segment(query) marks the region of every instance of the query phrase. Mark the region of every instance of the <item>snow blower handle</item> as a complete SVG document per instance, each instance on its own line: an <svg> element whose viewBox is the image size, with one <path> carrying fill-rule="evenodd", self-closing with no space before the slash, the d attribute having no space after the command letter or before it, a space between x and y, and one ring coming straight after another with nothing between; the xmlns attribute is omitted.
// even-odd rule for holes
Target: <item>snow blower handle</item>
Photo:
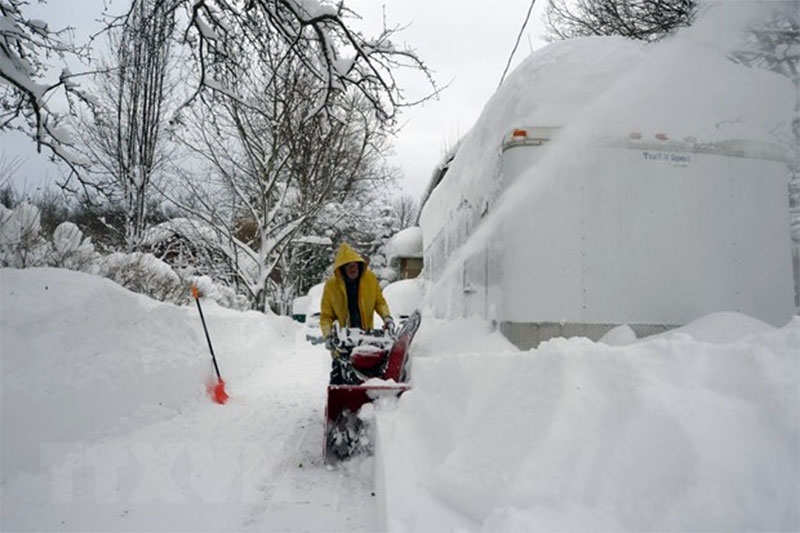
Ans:
<svg viewBox="0 0 800 533"><path fill-rule="evenodd" d="M338 321L334 321L331 330L328 335L328 340L330 344L329 349L338 351L344 344L344 340L341 332L341 328Z"/></svg>
<svg viewBox="0 0 800 533"><path fill-rule="evenodd" d="M383 318L384 322L384 329L388 334L391 338L395 338L396 334L396 327L395 323L393 319L390 315Z"/></svg>

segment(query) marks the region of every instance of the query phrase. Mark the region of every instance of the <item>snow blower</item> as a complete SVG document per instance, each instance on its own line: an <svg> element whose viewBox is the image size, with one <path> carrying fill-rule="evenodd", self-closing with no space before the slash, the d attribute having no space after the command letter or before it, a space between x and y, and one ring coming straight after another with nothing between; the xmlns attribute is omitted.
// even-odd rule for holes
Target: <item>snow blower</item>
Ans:
<svg viewBox="0 0 800 533"><path fill-rule="evenodd" d="M199 298L199 292L197 286L193 284L191 286L192 294L196 302L205 334L212 358L217 380L216 383L211 382L207 384L207 391L212 400L220 404L225 404L229 397L225 390L225 384L221 377L219 369L214 352L202 310Z"/></svg>
<svg viewBox="0 0 800 533"><path fill-rule="evenodd" d="M410 388L409 381L408 348L422 320L419 311L415 311L403 324L396 335L389 335L384 331L364 331L354 328L340 328L334 323L335 348L339 353L342 376L345 383L328 385L328 394L325 415L324 459L327 464L333 464L361 454L371 454L373 450L371 431L359 415L361 407L378 399L397 397Z"/></svg>

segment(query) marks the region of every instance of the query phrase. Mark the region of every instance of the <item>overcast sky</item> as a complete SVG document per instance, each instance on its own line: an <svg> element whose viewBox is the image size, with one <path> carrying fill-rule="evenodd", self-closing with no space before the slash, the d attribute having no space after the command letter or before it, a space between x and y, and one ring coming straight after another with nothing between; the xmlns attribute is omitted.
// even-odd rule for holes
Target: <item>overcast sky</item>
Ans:
<svg viewBox="0 0 800 533"><path fill-rule="evenodd" d="M409 26L398 35L398 39L412 47L435 73L436 80L442 86L450 84L437 100L406 111L400 121L404 125L397 140L395 161L404 171L403 189L414 196L422 193L435 166L444 154L445 148L453 146L460 137L467 133L478 117L484 105L496 89L530 5L529 0L499 0L492 2L476 0L346 0L346 4L364 17L364 23L373 23L377 31L380 27L384 8L388 25ZM512 68L536 49L543 45L541 15L547 0L538 0L514 58ZM419 96L425 87L409 87L409 97Z"/></svg>
<svg viewBox="0 0 800 533"><path fill-rule="evenodd" d="M401 185L404 191L414 196L422 195L433 169L445 151L470 129L488 99L495 91L530 5L529 0L498 0L494 2L477 0L345 0L346 5L362 16L361 29L368 35L375 35L381 30L384 11L388 25L408 26L395 38L414 49L434 72L437 83L441 86L449 85L438 99L405 111L401 117L402 129L396 141L396 154L390 161L402 169L404 176ZM16 188L31 190L43 182L53 182L62 172L43 157L36 155L34 144L23 137L0 133L0 154L7 158L17 156L25 161L15 177ZM76 37L79 41L86 36L102 9L103 0L49 0L45 6L31 6L31 12L49 22L54 29L73 24L79 28ZM514 58L512 69L533 50L543 45L541 16L547 0L538 0ZM428 88L408 83L405 87L409 99L420 98ZM112 0L111 5L115 11L128 3L121 0Z"/></svg>

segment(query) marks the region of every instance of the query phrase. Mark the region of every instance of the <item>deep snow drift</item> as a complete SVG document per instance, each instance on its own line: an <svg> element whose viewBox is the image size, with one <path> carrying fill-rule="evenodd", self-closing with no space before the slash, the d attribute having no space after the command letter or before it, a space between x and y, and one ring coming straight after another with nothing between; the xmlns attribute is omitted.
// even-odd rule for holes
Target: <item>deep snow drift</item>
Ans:
<svg viewBox="0 0 800 533"><path fill-rule="evenodd" d="M0 369L2 381L2 530L110 531L287 531L390 530L394 531L675 530L798 530L799 521L798 363L800 359L800 318L780 330L739 314L714 314L663 336L638 341L622 326L598 344L584 339L555 339L530 352L519 352L480 320L438 323L426 316L413 348L413 389L394 405L381 405L375 414L380 438L372 485L373 460L358 460L333 471L321 464L323 402L328 369L325 349L306 343L303 328L285 318L230 311L207 304L204 310L232 401L221 407L203 396L211 365L196 309L156 303L99 278L57 269L0 270Z"/></svg>
<svg viewBox="0 0 800 533"><path fill-rule="evenodd" d="M390 529L405 531L435 530L456 524L466 530L501 531L552 531L556 530L609 531L714 531L797 530L800 525L800 442L798 438L798 362L800 358L800 318L779 330L742 315L724 313L709 316L668 334L639 341L624 326L606 337L609 344L581 339L554 339L527 353L508 347L483 345L477 323L443 325L418 339L413 370L414 389L403 397L396 411L384 414L380 426ZM468 334L469 340L450 342Z"/></svg>

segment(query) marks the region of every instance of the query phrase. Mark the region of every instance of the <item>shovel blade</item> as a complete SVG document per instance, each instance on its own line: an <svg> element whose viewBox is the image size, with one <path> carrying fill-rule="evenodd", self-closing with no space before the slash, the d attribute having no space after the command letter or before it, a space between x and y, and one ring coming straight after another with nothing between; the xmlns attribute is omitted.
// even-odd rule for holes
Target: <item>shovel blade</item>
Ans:
<svg viewBox="0 0 800 533"><path fill-rule="evenodd" d="M207 386L207 391L211 399L216 403L221 404L225 404L229 398L229 396L226 392L224 386L225 384L223 380L220 380L216 383L212 383Z"/></svg>

